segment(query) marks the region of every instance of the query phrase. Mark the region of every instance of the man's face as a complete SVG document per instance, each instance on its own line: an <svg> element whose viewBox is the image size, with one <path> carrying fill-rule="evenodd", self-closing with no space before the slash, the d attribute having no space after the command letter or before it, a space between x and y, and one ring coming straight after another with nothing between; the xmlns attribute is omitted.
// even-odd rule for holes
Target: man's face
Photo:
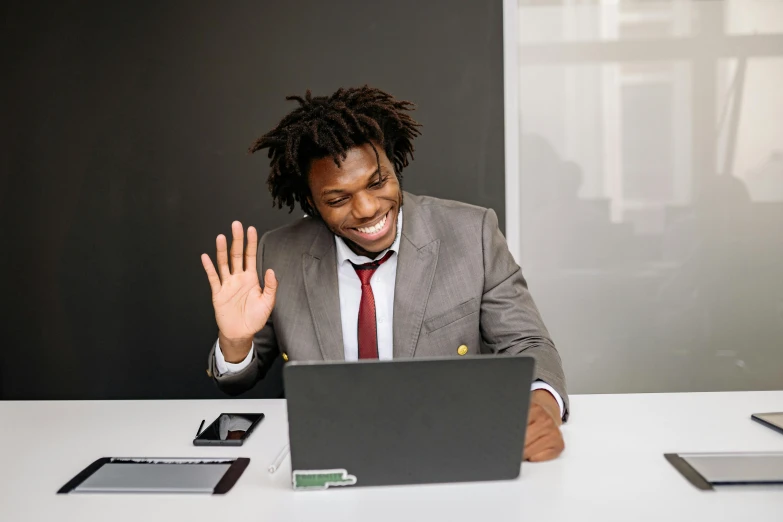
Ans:
<svg viewBox="0 0 783 522"><path fill-rule="evenodd" d="M396 218L402 202L402 192L391 163L380 146L375 144L380 160L380 177L375 154L369 143L350 149L338 168L331 156L312 161L309 174L309 186L311 193L311 202L331 231L342 238L355 253L371 257L392 245L397 235Z"/></svg>

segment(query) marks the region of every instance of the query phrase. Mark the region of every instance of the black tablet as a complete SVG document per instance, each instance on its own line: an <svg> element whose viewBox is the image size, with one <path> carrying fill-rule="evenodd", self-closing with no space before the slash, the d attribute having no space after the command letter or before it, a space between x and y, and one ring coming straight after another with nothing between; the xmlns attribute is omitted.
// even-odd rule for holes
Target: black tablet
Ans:
<svg viewBox="0 0 783 522"><path fill-rule="evenodd" d="M58 490L58 494L73 493L188 493L225 494L232 488L249 464L250 458L222 459L184 458L117 458L105 457L97 460L88 466Z"/></svg>
<svg viewBox="0 0 783 522"><path fill-rule="evenodd" d="M783 433L783 412L773 412L771 413L760 413L751 415L751 419L773 430Z"/></svg>
<svg viewBox="0 0 783 522"><path fill-rule="evenodd" d="M692 484L699 489L710 490L717 486L783 485L783 453L767 452L747 453L699 453L665 454L665 458Z"/></svg>

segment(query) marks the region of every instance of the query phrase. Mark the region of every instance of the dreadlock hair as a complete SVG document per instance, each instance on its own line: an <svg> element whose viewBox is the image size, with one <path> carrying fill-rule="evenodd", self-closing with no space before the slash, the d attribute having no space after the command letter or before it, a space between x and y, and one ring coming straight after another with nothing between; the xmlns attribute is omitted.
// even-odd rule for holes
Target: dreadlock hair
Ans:
<svg viewBox="0 0 783 522"><path fill-rule="evenodd" d="M420 134L418 123L407 113L416 107L411 102L398 100L384 91L366 85L358 88L341 88L330 96L313 97L309 88L304 97L287 95L286 100L296 100L300 105L286 116L271 130L256 140L248 150L252 153L267 148L271 168L267 183L273 199L273 205L282 208L285 204L292 212L297 201L305 213L312 216L318 216L316 209L309 202L308 172L313 159L332 157L339 168L349 149L369 143L373 147L380 170L379 154L373 142L381 144L388 158L392 161L398 181L402 184L402 171L413 157L414 148L412 140Z"/></svg>

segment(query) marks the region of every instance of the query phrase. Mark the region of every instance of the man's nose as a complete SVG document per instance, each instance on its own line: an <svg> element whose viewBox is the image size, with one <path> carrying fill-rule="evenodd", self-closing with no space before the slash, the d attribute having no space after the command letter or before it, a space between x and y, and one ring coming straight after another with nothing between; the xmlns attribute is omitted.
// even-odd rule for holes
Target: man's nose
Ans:
<svg viewBox="0 0 783 522"><path fill-rule="evenodd" d="M365 191L356 194L353 200L353 209L352 209L354 218L358 220L364 220L371 219L376 216L379 209L379 200Z"/></svg>

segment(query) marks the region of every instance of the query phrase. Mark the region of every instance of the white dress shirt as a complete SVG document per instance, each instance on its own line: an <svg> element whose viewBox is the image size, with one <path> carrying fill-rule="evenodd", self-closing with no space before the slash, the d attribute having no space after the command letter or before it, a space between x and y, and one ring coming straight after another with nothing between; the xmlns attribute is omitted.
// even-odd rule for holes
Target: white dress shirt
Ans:
<svg viewBox="0 0 783 522"><path fill-rule="evenodd" d="M373 259L355 254L340 237L335 235L341 319L345 361L358 361L358 318L361 295L361 283L352 263L357 265L372 262ZM393 356L393 310L397 262L403 219L402 208L397 217L397 236L390 248L377 255L376 259L383 257L389 249L393 252L389 259L377 268L370 281L376 307L377 335L378 356L380 360L391 360ZM215 350L216 368L221 375L240 371L250 364L254 356L253 346L245 359L238 363L229 363L225 361L218 342ZM561 397L552 387L543 381L537 380L532 385L532 390L545 389L555 397L560 409L561 417L564 413L564 405Z"/></svg>

